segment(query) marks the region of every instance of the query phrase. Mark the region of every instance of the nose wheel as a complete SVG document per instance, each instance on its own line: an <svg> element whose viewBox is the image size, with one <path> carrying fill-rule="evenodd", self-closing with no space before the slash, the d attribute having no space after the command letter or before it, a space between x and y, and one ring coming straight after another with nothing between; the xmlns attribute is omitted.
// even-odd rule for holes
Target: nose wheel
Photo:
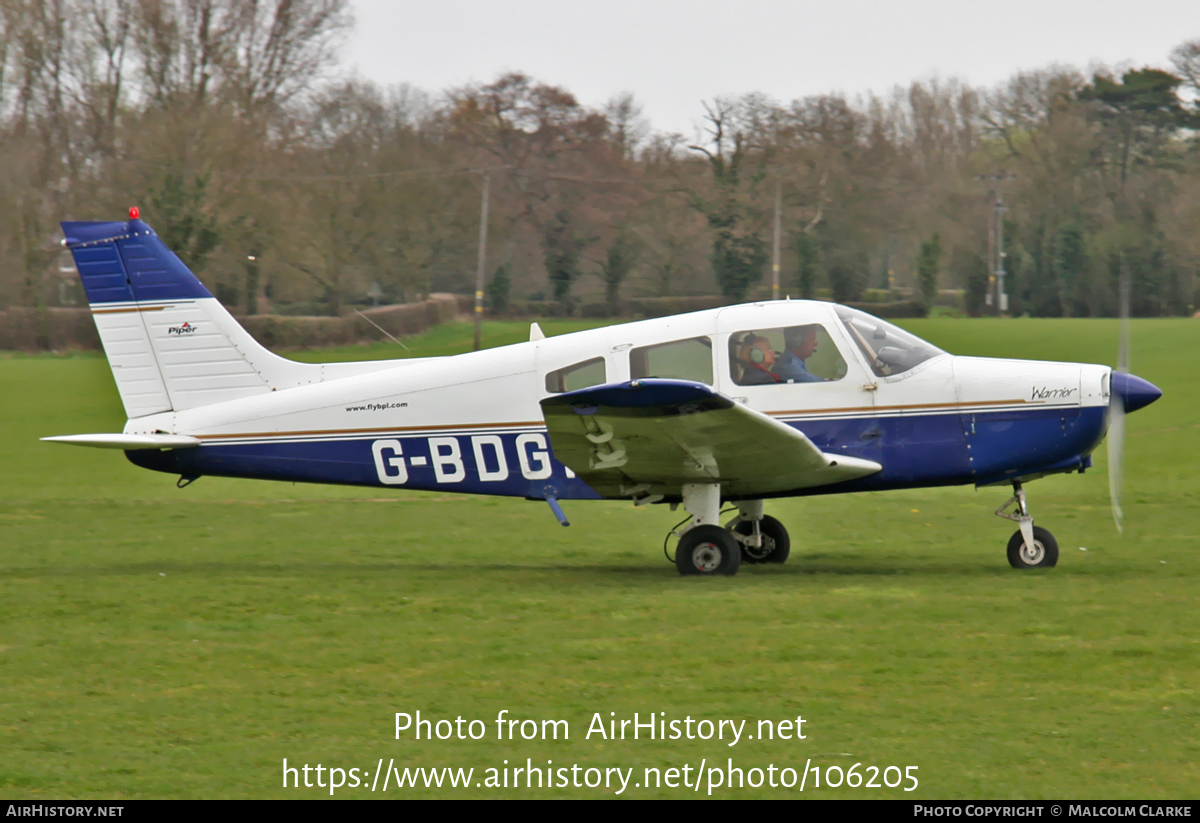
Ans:
<svg viewBox="0 0 1200 823"><path fill-rule="evenodd" d="M1008 542L1007 551L1008 561L1012 567L1020 569L1055 567L1058 557L1058 547L1056 539L1048 530L1041 527L1033 527L1033 545L1026 545L1024 536L1020 530L1014 533Z"/></svg>
<svg viewBox="0 0 1200 823"><path fill-rule="evenodd" d="M1013 481L1014 494L1006 503L996 510L995 515L1018 522L1019 528L1008 541L1007 550L1007 558L1013 568L1021 569L1054 567L1057 563L1059 552L1057 541L1049 530L1038 526L1034 526L1032 517L1029 513L1024 490L1020 481ZM1004 511L1015 504L1017 509L1011 513Z"/></svg>

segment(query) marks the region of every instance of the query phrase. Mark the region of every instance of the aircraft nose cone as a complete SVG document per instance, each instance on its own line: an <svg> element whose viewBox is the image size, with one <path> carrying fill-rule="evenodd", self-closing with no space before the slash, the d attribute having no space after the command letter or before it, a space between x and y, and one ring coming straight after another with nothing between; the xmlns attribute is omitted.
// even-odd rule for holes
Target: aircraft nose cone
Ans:
<svg viewBox="0 0 1200 823"><path fill-rule="evenodd" d="M1133 375L1113 371L1111 381L1112 391L1121 397L1126 412L1133 412L1151 404L1162 396L1161 390L1147 380Z"/></svg>

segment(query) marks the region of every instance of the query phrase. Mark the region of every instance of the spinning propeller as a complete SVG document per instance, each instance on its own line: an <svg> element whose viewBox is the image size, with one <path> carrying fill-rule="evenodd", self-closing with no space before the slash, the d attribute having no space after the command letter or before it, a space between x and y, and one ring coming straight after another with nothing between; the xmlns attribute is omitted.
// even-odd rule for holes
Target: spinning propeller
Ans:
<svg viewBox="0 0 1200 823"><path fill-rule="evenodd" d="M1129 357L1130 275L1126 260L1123 255L1120 260L1119 303L1119 344L1117 369L1111 373L1107 439L1110 496L1114 521L1119 532L1123 532L1123 512L1121 506L1121 495L1126 427L1125 422L1126 415L1149 405L1162 396L1162 391L1148 381L1129 372Z"/></svg>
<svg viewBox="0 0 1200 823"><path fill-rule="evenodd" d="M1110 379L1110 394L1107 442L1109 489L1113 517L1118 532L1123 534L1123 511L1121 507L1121 498L1125 436L1125 397L1128 393L1129 365L1130 278L1126 259L1123 254L1120 259L1119 284L1119 336L1117 368Z"/></svg>

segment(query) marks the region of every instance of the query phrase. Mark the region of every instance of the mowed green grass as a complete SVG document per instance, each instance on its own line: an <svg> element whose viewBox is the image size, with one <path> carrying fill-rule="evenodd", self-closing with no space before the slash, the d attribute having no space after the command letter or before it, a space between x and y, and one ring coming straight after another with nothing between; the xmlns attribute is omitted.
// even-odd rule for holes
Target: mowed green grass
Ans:
<svg viewBox="0 0 1200 823"><path fill-rule="evenodd" d="M1021 573L1007 567L1003 548L1014 527L990 514L1007 496L1005 488L952 488L769 502L793 534L792 558L783 567L744 567L735 578L681 579L661 553L663 535L678 518L662 506L568 502L572 527L563 530L543 504L515 500L202 478L184 491L169 476L138 470L117 453L38 443L44 435L118 430L124 421L106 363L100 357L9 357L0 366L0 793L13 797L328 797L328 789L282 789L281 762L374 770L379 757L403 766L461 766L477 770L519 764L630 768L695 766L733 759L735 767L918 766L919 789L812 788L717 789L714 797L1193 798L1200 783L1200 634L1197 630L1200 419L1200 320L1135 320L1132 370L1163 388L1164 399L1129 418L1125 536L1117 536L1109 513L1104 455L1088 474L1047 478L1028 486L1033 513L1058 536L1063 555L1057 569ZM1112 363L1116 348L1115 321L943 319L904 324L954 353ZM671 741L583 739L593 713L630 715L749 720L804 717L807 740ZM394 740L393 713L419 710L427 717L487 720L485 740ZM376 792L344 788L337 797L605 796L606 789L473 788ZM516 718L569 720L570 741L496 741L494 718L503 709ZM457 325L408 343L420 354L468 349L471 327ZM527 338L524 324L497 324L484 339L508 342ZM622 796L697 796L689 789L631 787ZM396 356L392 345L329 355Z"/></svg>

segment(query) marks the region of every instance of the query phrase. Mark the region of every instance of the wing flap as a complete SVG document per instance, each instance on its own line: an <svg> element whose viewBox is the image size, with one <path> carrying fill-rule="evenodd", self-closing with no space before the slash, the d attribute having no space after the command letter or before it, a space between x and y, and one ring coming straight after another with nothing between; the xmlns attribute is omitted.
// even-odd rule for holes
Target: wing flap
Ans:
<svg viewBox="0 0 1200 823"><path fill-rule="evenodd" d="M555 456L604 496L621 497L638 494L679 495L682 483L719 482L724 495L739 496L774 493L841 482L881 471L881 465L872 461L821 452L802 432L738 403L703 384L679 380L646 379L589 388L545 398L541 405Z"/></svg>

